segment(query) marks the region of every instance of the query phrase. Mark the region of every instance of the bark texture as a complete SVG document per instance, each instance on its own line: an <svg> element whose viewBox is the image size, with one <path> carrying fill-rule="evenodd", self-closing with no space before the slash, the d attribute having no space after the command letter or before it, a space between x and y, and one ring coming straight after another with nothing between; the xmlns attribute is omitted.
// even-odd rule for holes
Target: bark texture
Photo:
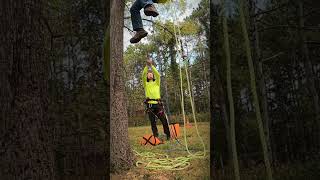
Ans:
<svg viewBox="0 0 320 180"><path fill-rule="evenodd" d="M1 36L0 43L0 99L1 105L0 110L1 116L0 145L1 143L0 156L0 175L1 179L54 179L54 163L51 138L50 126L48 115L48 66L46 45L48 41L46 29L42 22L46 2L41 0L23 0L19 1L11 0L9 1L1 1L0 8L0 32Z"/></svg>

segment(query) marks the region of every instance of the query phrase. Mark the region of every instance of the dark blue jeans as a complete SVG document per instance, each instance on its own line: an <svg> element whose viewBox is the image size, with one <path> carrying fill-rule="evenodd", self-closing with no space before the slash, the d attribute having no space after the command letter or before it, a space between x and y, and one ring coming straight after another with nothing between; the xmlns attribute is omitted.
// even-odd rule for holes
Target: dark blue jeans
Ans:
<svg viewBox="0 0 320 180"><path fill-rule="evenodd" d="M149 5L153 4L155 2L152 0L135 0L135 1L130 9L131 17L132 22L133 30L136 31L141 28L143 28L142 18L141 17L140 10L146 6Z"/></svg>

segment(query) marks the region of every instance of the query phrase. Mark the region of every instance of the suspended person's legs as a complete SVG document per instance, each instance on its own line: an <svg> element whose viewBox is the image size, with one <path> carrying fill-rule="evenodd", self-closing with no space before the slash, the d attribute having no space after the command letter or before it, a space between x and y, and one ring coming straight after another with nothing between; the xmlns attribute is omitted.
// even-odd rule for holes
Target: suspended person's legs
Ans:
<svg viewBox="0 0 320 180"><path fill-rule="evenodd" d="M132 23L133 29L136 33L130 40L131 43L138 43L142 38L146 37L148 33L143 29L143 25L141 16L140 11L143 7L144 9L144 11L147 16L152 16L156 17L158 14L158 13L155 8L152 0L136 0L130 9Z"/></svg>
<svg viewBox="0 0 320 180"><path fill-rule="evenodd" d="M158 132L156 120L158 118L155 116L156 112L155 112L153 107L151 107L149 111L151 111L147 114L149 114L149 118L151 123L151 128L154 136L157 137L158 137ZM154 106L153 104L152 106Z"/></svg>
<svg viewBox="0 0 320 180"><path fill-rule="evenodd" d="M144 7L144 12L146 16L150 16L157 17L159 14L156 9L154 5L153 6L153 2L158 2L155 0L147 0L147 3Z"/></svg>

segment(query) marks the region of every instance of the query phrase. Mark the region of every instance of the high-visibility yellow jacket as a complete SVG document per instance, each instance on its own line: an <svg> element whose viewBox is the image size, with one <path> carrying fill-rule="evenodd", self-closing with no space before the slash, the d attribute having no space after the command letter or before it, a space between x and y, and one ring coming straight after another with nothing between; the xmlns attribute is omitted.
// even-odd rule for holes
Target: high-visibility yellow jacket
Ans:
<svg viewBox="0 0 320 180"><path fill-rule="evenodd" d="M143 71L142 76L142 80L145 91L145 95L147 99L160 99L160 75L156 68L152 65L151 67L154 75L154 79L156 80L151 80L147 81L147 77L148 67L146 66ZM149 101L150 104L156 104L159 102L155 101Z"/></svg>

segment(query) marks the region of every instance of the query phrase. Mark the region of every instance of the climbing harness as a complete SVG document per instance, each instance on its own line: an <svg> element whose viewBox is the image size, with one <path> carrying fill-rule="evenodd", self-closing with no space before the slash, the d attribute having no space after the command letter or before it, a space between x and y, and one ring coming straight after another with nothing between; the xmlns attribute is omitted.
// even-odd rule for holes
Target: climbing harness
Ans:
<svg viewBox="0 0 320 180"><path fill-rule="evenodd" d="M161 100L162 99L151 99L147 98L144 102L146 107L145 110L146 113L152 113L157 119L161 119L159 118L164 115L166 118L167 124L168 124L171 137L172 138L174 138L180 144L181 144L177 138L180 136L180 127L178 123L170 123L167 114L166 114L164 105ZM152 104L147 103L150 101L157 101L160 109L157 113L157 114L152 111L151 108L151 106Z"/></svg>
<svg viewBox="0 0 320 180"><path fill-rule="evenodd" d="M156 118L160 119L158 118L164 114L163 108L164 110L163 103L162 104L161 99L151 99L147 98L144 102L146 109L145 107L145 112L148 113L150 112L156 116ZM156 101L158 104L160 109L158 113L156 115L151 109L152 104L147 103L150 101Z"/></svg>

